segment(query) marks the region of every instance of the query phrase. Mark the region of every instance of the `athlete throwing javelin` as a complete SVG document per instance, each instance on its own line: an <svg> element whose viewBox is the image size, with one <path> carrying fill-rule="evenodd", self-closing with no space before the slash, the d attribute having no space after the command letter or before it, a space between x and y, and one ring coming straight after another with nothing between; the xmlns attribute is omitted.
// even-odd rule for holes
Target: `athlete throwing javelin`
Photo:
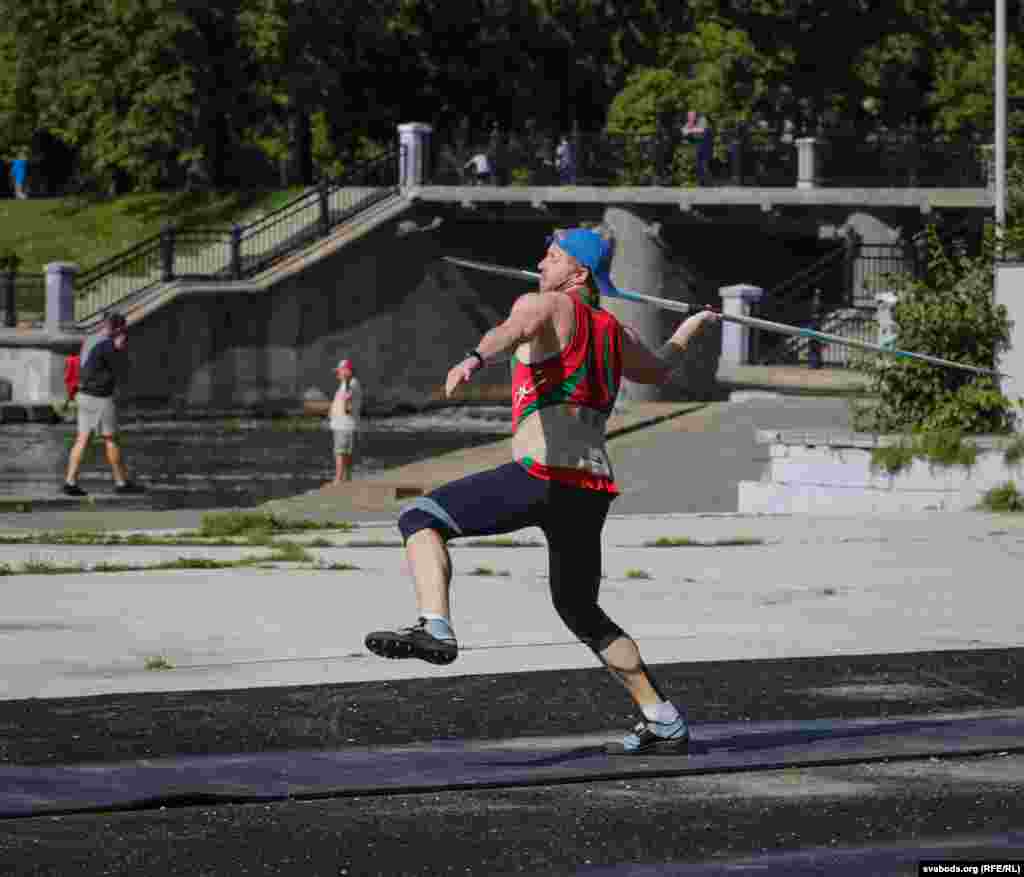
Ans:
<svg viewBox="0 0 1024 877"><path fill-rule="evenodd" d="M610 245L600 234L585 228L556 231L540 264L540 291L519 297L505 321L485 334L475 349L448 372L445 390L448 398L480 368L503 353L514 350L513 393L514 461L452 482L406 505L398 520L414 580L420 620L412 627L369 633L365 643L372 652L388 658L417 658L441 665L454 662L459 651L450 615L449 593L452 569L447 543L451 538L501 534L536 525L544 532L548 544L550 588L554 607L565 624L623 684L644 717L622 741L627 754L686 745L690 737L686 719L658 687L633 640L597 604L601 573L601 534L611 501L619 494L606 450L605 429L623 377L639 383L664 383L679 364L692 336L720 316L708 308L686 319L656 353L645 346L634 331L600 308L600 293L614 291L609 277Z"/></svg>

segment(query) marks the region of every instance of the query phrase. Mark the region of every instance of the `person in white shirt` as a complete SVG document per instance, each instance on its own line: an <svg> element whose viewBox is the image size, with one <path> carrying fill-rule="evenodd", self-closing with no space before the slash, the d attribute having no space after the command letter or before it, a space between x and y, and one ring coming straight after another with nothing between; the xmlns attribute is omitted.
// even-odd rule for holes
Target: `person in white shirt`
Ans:
<svg viewBox="0 0 1024 877"><path fill-rule="evenodd" d="M478 186L491 181L492 169L489 158L486 153L480 152L471 157L464 165L464 170L471 170L473 182Z"/></svg>
<svg viewBox="0 0 1024 877"><path fill-rule="evenodd" d="M335 458L335 477L332 483L336 485L351 479L351 473L355 442L362 405L362 393L359 381L354 377L351 359L341 359L335 370L340 384L330 407L330 427L333 433Z"/></svg>

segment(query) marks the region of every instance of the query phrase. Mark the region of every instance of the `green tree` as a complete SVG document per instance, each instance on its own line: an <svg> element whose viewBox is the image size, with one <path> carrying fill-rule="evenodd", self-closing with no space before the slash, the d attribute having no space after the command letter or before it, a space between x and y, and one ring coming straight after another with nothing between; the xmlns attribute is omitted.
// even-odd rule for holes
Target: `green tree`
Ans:
<svg viewBox="0 0 1024 877"><path fill-rule="evenodd" d="M928 97L928 103L938 127L950 133L974 130L987 132L992 130L994 122L994 43L990 24L986 22L972 22L961 26L959 44L941 48L937 54L934 86ZM1012 31L1007 34L1007 93L1012 96L1024 96L1024 46L1019 33ZM1024 135L1018 126L1017 135Z"/></svg>
<svg viewBox="0 0 1024 877"><path fill-rule="evenodd" d="M263 111L253 134L262 147L276 160L283 162L291 180L309 184L314 176L314 164L323 164L336 173L348 162L373 154L373 140L394 140L395 98L409 83L405 76L389 76L399 59L393 28L398 6L394 1L375 4L375 16L366 16L364 5L346 0L248 0L241 21L245 42L258 69L256 91Z"/></svg>
<svg viewBox="0 0 1024 877"><path fill-rule="evenodd" d="M2 0L4 13L15 39L18 60L30 62L36 73L28 86L31 94L18 102L18 110L36 126L78 150L85 173L118 189L131 184L150 187L175 180L179 165L196 157L204 163L212 183L226 183L236 132L246 116L249 64L239 48L237 23L239 0L38 0L32 3Z"/></svg>

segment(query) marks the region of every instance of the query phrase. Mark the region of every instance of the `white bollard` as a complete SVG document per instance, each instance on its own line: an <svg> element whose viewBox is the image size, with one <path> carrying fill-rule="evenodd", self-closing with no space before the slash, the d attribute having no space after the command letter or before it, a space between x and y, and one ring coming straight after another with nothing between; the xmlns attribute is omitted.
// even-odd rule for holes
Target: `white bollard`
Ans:
<svg viewBox="0 0 1024 877"><path fill-rule="evenodd" d="M723 320L722 325L722 348L720 363L732 365L744 365L750 362L750 327ZM745 317L750 316L750 305L760 300L763 295L763 288L751 285L739 284L720 288L719 292L722 299L722 314Z"/></svg>
<svg viewBox="0 0 1024 877"><path fill-rule="evenodd" d="M73 263L53 262L46 265L46 302L45 331L53 333L59 333L74 327L74 277L80 267Z"/></svg>
<svg viewBox="0 0 1024 877"><path fill-rule="evenodd" d="M812 137L796 138L798 166L797 189L810 189L817 187L817 176L816 153L815 148L817 140Z"/></svg>
<svg viewBox="0 0 1024 877"><path fill-rule="evenodd" d="M429 124L417 122L398 124L399 140L399 186L404 187L422 186L428 178L429 174L430 139L433 129Z"/></svg>

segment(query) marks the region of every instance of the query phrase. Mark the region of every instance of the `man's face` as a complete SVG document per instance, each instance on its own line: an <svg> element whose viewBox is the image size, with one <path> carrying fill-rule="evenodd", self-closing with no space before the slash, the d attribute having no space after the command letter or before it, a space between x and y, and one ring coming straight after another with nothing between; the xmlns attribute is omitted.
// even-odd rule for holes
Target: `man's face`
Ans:
<svg viewBox="0 0 1024 877"><path fill-rule="evenodd" d="M580 267L576 260L563 250L553 241L549 246L544 259L539 263L541 292L550 292L564 289L574 284L570 282L581 283L585 280L586 270Z"/></svg>
<svg viewBox="0 0 1024 877"><path fill-rule="evenodd" d="M347 366L345 367L336 369L339 380L351 380L353 373L352 368Z"/></svg>

